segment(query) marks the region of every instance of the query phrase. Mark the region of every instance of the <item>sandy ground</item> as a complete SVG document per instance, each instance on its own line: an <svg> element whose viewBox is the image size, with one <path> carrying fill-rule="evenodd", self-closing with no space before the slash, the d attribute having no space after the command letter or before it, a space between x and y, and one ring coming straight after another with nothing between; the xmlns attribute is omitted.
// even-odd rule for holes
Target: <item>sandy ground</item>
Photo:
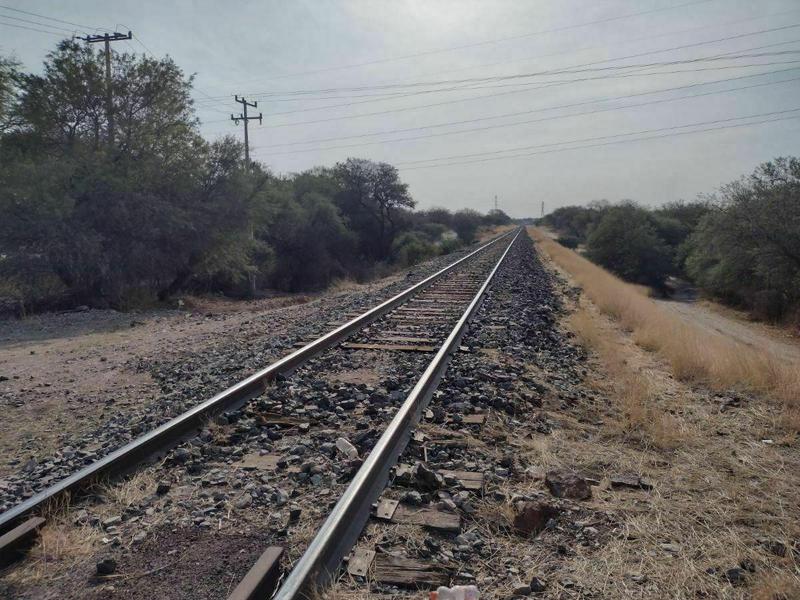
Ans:
<svg viewBox="0 0 800 600"><path fill-rule="evenodd" d="M727 337L756 349L764 349L791 360L800 360L800 341L792 337L783 329L761 323L749 321L737 312L707 301L680 301L656 300L660 306L669 310L687 322L707 330Z"/></svg>

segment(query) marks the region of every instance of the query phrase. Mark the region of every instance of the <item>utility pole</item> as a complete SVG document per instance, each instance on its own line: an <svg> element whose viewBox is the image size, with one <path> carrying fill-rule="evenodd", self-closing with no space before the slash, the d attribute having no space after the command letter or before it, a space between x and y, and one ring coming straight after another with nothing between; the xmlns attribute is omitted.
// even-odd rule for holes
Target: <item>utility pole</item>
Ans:
<svg viewBox="0 0 800 600"><path fill-rule="evenodd" d="M237 94L235 97L235 101L243 105L243 111L237 118L231 113L231 120L238 125L239 121L244 121L245 162L246 168L250 168L249 150L248 121L257 119L261 125L262 121L262 112L257 117L253 116L249 117L247 111L248 107L257 108L257 101L250 103L244 97L240 98Z"/></svg>
<svg viewBox="0 0 800 600"><path fill-rule="evenodd" d="M497 211L498 209L498 202L497 195L495 195L494 198L494 210Z"/></svg>
<svg viewBox="0 0 800 600"><path fill-rule="evenodd" d="M238 125L240 120L244 122L245 165L245 169L249 169L251 165L249 155L248 121L257 119L261 125L262 121L262 112L257 116L248 116L247 107L257 108L257 101L250 103L243 97L241 98L235 94L235 101L243 105L243 110L237 118L231 113L231 120ZM257 284L255 274L251 274L249 278L251 295L255 296L257 292ZM251 240L254 240L254 230L252 220L249 226L249 232Z"/></svg>
<svg viewBox="0 0 800 600"><path fill-rule="evenodd" d="M545 207L545 203L546 202L542 201L541 206L541 217L545 216L544 215Z"/></svg>
<svg viewBox="0 0 800 600"><path fill-rule="evenodd" d="M114 136L114 124L111 67L110 43L115 41L132 40L132 33L130 30L127 35L121 33L115 32L111 34L107 33L100 35L88 35L85 37L79 38L88 43L93 43L104 42L105 48L106 84L106 107L108 126L108 142L109 146L113 146Z"/></svg>

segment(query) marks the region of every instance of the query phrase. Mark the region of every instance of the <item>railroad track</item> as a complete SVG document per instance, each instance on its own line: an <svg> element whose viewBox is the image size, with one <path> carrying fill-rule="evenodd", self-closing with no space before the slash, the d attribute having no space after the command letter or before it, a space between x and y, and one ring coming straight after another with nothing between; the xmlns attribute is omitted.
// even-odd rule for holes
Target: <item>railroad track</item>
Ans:
<svg viewBox="0 0 800 600"><path fill-rule="evenodd" d="M341 426L354 402L348 398L332 407L327 400L316 413L331 413L327 423L339 425L341 432L354 434L358 442L338 449L345 457L355 449L359 455L369 452L365 460L349 458L346 467L353 476L346 488L319 532L298 561L279 591L281 598L298 597L302 591L327 580L356 539L369 515L369 508L386 483L390 469L408 441L412 427L432 393L503 259L520 234L521 230L500 237L367 312L354 316L328 333L219 394L0 515L0 554L6 561L31 542L43 521L36 513L67 493L77 494L100 479L117 477L156 457L162 456L178 443L194 436L218 414L260 419L258 426L283 439L284 447L294 431L300 438L310 430L308 422L292 430L298 416L278 414L286 407L282 395L291 389L291 372L309 373L341 364L368 364L378 356L403 356L397 376L387 387L388 398L368 398L385 406L371 420L389 422L379 439ZM274 582L276 550L268 550L231 597L256 597ZM294 455L289 454L289 464L273 464L289 478L299 479ZM362 388L340 386L334 400ZM173 453L162 468L185 464ZM275 431L289 423L289 436ZM324 358L335 347L335 357Z"/></svg>

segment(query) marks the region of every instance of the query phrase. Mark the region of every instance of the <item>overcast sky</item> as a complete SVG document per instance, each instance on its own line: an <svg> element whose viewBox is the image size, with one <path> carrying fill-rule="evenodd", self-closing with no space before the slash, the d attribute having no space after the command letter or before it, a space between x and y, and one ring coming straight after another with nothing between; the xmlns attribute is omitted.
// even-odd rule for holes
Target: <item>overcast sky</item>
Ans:
<svg viewBox="0 0 800 600"><path fill-rule="evenodd" d="M196 73L196 100L203 133L210 139L243 131L229 120L230 112L239 112L233 93L257 100L264 124L250 123L251 155L278 173L295 172L357 156L396 164L421 207L439 206L488 210L497 194L499 206L514 216L538 216L542 201L547 209L599 199L633 199L649 206L709 192L776 156L799 153L800 119L800 103L800 4L795 0L636 0L328 0L243 1L83 0L0 0L0 53L13 54L30 70L37 70L59 36L19 27L53 31L52 27L84 33L87 27L132 30L137 39L115 43L116 50L170 54L187 74ZM66 20L80 27L44 18Z"/></svg>

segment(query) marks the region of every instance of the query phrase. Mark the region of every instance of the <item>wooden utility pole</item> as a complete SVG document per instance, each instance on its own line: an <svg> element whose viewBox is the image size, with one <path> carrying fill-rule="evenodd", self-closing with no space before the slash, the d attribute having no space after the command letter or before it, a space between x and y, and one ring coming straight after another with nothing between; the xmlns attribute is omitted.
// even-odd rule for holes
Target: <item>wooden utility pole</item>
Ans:
<svg viewBox="0 0 800 600"><path fill-rule="evenodd" d="M235 97L235 101L243 105L243 112L237 117L231 114L231 121L232 119L237 126L240 120L244 122L245 165L248 169L250 166L249 151L248 120L258 120L260 125L262 122L262 112L257 116L248 116L247 107L257 108L257 101L250 103L244 97L240 98L237 94Z"/></svg>
<svg viewBox="0 0 800 600"><path fill-rule="evenodd" d="M106 107L108 126L108 142L109 146L113 146L114 136L114 122L113 97L111 73L111 56L110 43L115 41L128 40L132 40L132 33L130 30L127 35L121 33L115 32L111 34L95 35L90 35L80 38L88 43L93 43L104 42L105 48L106 84Z"/></svg>
<svg viewBox="0 0 800 600"><path fill-rule="evenodd" d="M249 155L249 146L248 121L257 119L261 125L262 121L262 112L257 116L248 116L247 107L257 108L257 101L250 103L243 97L236 95L235 101L243 105L243 110L238 117L231 114L231 120L238 125L239 121L244 121L244 127L245 163L245 168L249 169L251 166ZM251 274L249 278L251 295L255 296L257 292L257 284L255 274ZM249 226L250 239L254 239L254 230L252 220Z"/></svg>

